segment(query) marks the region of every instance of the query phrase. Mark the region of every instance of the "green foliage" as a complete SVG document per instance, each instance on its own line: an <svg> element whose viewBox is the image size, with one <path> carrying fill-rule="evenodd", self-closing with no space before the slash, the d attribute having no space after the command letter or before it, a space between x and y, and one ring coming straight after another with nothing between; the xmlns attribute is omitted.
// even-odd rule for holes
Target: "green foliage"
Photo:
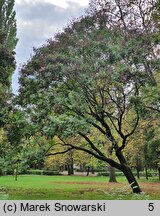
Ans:
<svg viewBox="0 0 160 216"><path fill-rule="evenodd" d="M48 175L52 176L57 175L61 175L58 171L44 170L28 170L27 169L26 174L37 175Z"/></svg>
<svg viewBox="0 0 160 216"><path fill-rule="evenodd" d="M11 104L11 81L12 75L15 69L15 54L14 50L17 43L16 33L17 29L16 27L15 12L13 8L14 6L14 0L1 0L0 3L0 127L3 127L6 123L6 119L7 121L8 114L11 110L12 105Z"/></svg>
<svg viewBox="0 0 160 216"><path fill-rule="evenodd" d="M3 91L3 89L5 86L10 87L11 81L11 76L13 72L15 67L14 56L14 50L17 43L16 32L17 29L16 28L15 11L13 10L14 4L14 0L1 0L0 3L0 57L0 83L1 91Z"/></svg>
<svg viewBox="0 0 160 216"><path fill-rule="evenodd" d="M7 200L9 196L6 191L6 188L1 186L0 187L0 200Z"/></svg>
<svg viewBox="0 0 160 216"><path fill-rule="evenodd" d="M30 119L31 124L35 125L38 132L44 137L48 139L52 139L57 135L65 151L76 149L88 153L98 159L106 162L125 173L130 172L130 176L132 175L130 169L125 170L127 163L123 153L128 141L132 140L138 127L139 122L144 119L148 119L148 112L151 117L155 116L149 110L148 104L155 104L159 98L158 87L158 69L159 65L158 56L154 54L157 49L158 40L157 36L158 30L156 25L157 21L152 16L155 10L156 1L152 2L147 0L148 7L145 7L144 1L103 1L99 1L93 0L90 5L89 13L67 26L62 33L58 33L53 40L49 40L47 44L38 49L34 49L34 55L22 68L20 72L20 78L19 105L23 107ZM156 96L145 98L148 89L149 94L155 93ZM133 181L128 183L137 182L133 175ZM151 89L146 87L151 85ZM55 142L53 146L57 146Z"/></svg>
<svg viewBox="0 0 160 216"><path fill-rule="evenodd" d="M9 50L9 51L13 51L14 50L17 43L16 32L16 27L15 12L13 8L14 6L15 1L13 0L1 0L0 5L0 30L3 32L4 36L3 46Z"/></svg>
<svg viewBox="0 0 160 216"><path fill-rule="evenodd" d="M108 172L107 172L98 172L97 176L107 176L108 178L109 174Z"/></svg>

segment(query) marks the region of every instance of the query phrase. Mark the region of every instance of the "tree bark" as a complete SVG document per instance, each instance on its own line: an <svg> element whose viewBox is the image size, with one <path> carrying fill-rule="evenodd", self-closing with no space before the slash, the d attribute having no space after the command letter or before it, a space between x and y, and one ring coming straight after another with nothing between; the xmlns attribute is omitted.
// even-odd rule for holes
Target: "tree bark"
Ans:
<svg viewBox="0 0 160 216"><path fill-rule="evenodd" d="M148 171L146 165L145 167L145 174L147 181L148 179Z"/></svg>
<svg viewBox="0 0 160 216"><path fill-rule="evenodd" d="M140 193L142 192L138 183L131 170L130 167L125 164L126 165L122 165L122 170L124 174L128 181L128 182L130 185L132 189L133 193Z"/></svg>
<svg viewBox="0 0 160 216"><path fill-rule="evenodd" d="M158 167L158 170L159 180L160 182L160 167Z"/></svg>
<svg viewBox="0 0 160 216"><path fill-rule="evenodd" d="M79 166L80 172L83 172L83 167L80 163L80 168Z"/></svg>
<svg viewBox="0 0 160 216"><path fill-rule="evenodd" d="M117 182L115 172L115 168L109 164L108 166L109 176L109 182ZM114 147L110 147L109 146L108 151L109 158L112 158L113 148Z"/></svg>
<svg viewBox="0 0 160 216"><path fill-rule="evenodd" d="M14 171L15 181L17 181L18 177L18 166L17 166Z"/></svg>
<svg viewBox="0 0 160 216"><path fill-rule="evenodd" d="M138 165L136 168L137 174L137 178L140 179L139 169Z"/></svg>
<svg viewBox="0 0 160 216"><path fill-rule="evenodd" d="M71 152L73 151L69 152L68 157L68 162L67 167L68 171L68 175L74 175L74 167L73 156L73 152Z"/></svg>
<svg viewBox="0 0 160 216"><path fill-rule="evenodd" d="M138 183L132 172L130 168L127 164L125 157L124 157L122 152L120 151L116 151L116 155L119 160L121 164L121 170L124 174L127 180L131 187L133 193L138 193L138 194L142 192Z"/></svg>
<svg viewBox="0 0 160 216"><path fill-rule="evenodd" d="M108 164L109 178L109 182L117 182L115 172L115 168L109 165Z"/></svg>
<svg viewBox="0 0 160 216"><path fill-rule="evenodd" d="M92 174L96 173L94 171L94 167L92 165L91 172Z"/></svg>
<svg viewBox="0 0 160 216"><path fill-rule="evenodd" d="M88 166L87 169L87 176L89 176L90 170L90 166Z"/></svg>
<svg viewBox="0 0 160 216"><path fill-rule="evenodd" d="M67 167L68 171L68 175L74 175L73 165L72 164L68 164Z"/></svg>
<svg viewBox="0 0 160 216"><path fill-rule="evenodd" d="M137 154L136 163L136 168L137 174L137 178L140 179L140 173L141 167L141 163L138 155Z"/></svg>

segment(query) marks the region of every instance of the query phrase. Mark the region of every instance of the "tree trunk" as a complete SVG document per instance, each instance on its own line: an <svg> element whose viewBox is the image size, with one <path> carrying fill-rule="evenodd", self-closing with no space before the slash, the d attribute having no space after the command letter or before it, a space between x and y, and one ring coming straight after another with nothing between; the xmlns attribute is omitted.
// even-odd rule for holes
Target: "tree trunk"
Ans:
<svg viewBox="0 0 160 216"><path fill-rule="evenodd" d="M83 172L84 171L83 166L84 165L80 164L80 172Z"/></svg>
<svg viewBox="0 0 160 216"><path fill-rule="evenodd" d="M91 172L92 174L96 173L94 171L94 167L92 165Z"/></svg>
<svg viewBox="0 0 160 216"><path fill-rule="evenodd" d="M71 152L69 152L68 157L68 163L67 167L68 171L68 175L74 175L74 166L73 157L73 153Z"/></svg>
<svg viewBox="0 0 160 216"><path fill-rule="evenodd" d="M16 167L14 171L15 181L17 181L18 177L18 167Z"/></svg>
<svg viewBox="0 0 160 216"><path fill-rule="evenodd" d="M82 164L80 164L80 172L85 172L85 165L87 164L84 163Z"/></svg>
<svg viewBox="0 0 160 216"><path fill-rule="evenodd" d="M119 160L121 164L121 170L124 174L127 180L130 185L133 192L134 193L141 193L141 190L139 185L130 168L127 164L125 157L124 157L122 152L120 151L116 151L116 155Z"/></svg>
<svg viewBox="0 0 160 216"><path fill-rule="evenodd" d="M126 165L122 165L122 170L124 174L128 181L128 182L130 185L132 189L133 193L141 193L141 190L139 185L130 168Z"/></svg>
<svg viewBox="0 0 160 216"><path fill-rule="evenodd" d="M158 170L159 180L160 182L160 167L158 167Z"/></svg>
<svg viewBox="0 0 160 216"><path fill-rule="evenodd" d="M117 182L115 172L115 168L110 165L108 165L109 177L109 182Z"/></svg>
<svg viewBox="0 0 160 216"><path fill-rule="evenodd" d="M140 179L139 169L138 165L136 168L137 174L137 178Z"/></svg>
<svg viewBox="0 0 160 216"><path fill-rule="evenodd" d="M115 172L115 168L113 167L109 164L108 166L109 176L109 182L117 182ZM108 151L109 158L112 158L113 148L114 147L110 147L109 146Z"/></svg>
<svg viewBox="0 0 160 216"><path fill-rule="evenodd" d="M73 165L72 164L68 164L67 168L68 170L68 175L74 175Z"/></svg>
<svg viewBox="0 0 160 216"><path fill-rule="evenodd" d="M146 165L145 167L145 174L147 181L148 179L148 171Z"/></svg>
<svg viewBox="0 0 160 216"><path fill-rule="evenodd" d="M140 172L139 172L141 169L140 165L140 161L139 156L137 156L136 161L136 168L137 174L137 178L140 179Z"/></svg>
<svg viewBox="0 0 160 216"><path fill-rule="evenodd" d="M90 170L90 166L88 166L87 169L87 176L89 176Z"/></svg>

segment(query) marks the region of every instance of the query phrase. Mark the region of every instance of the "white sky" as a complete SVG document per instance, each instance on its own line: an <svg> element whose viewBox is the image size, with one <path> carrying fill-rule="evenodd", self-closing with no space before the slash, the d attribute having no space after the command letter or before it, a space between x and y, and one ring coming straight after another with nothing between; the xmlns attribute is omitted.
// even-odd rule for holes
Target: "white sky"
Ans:
<svg viewBox="0 0 160 216"><path fill-rule="evenodd" d="M12 87L15 94L18 89L18 69L20 65L27 61L30 57L32 53L33 47L38 47L45 43L46 40L54 36L55 33L59 31L69 23L73 18L78 17L83 13L89 2L89 0L15 0L15 7L17 23L17 35L19 40L16 49L16 53L17 69L13 76Z"/></svg>
<svg viewBox="0 0 160 216"><path fill-rule="evenodd" d="M59 6L63 8L66 8L68 6L67 2L75 2L83 6L87 6L89 1L90 0L67 0L69 1L65 0L15 0L16 3L21 4L23 2L25 2L33 4L36 2L44 1L42 2L44 2L53 4Z"/></svg>

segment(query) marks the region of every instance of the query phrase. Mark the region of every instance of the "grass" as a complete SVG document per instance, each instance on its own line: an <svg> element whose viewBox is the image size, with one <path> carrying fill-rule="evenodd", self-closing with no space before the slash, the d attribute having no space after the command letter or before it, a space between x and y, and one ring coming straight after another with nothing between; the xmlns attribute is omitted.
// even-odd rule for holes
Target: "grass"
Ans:
<svg viewBox="0 0 160 216"><path fill-rule="evenodd" d="M136 195L131 193L130 187L126 181L124 177L117 177L118 183L108 183L107 177L98 177L76 176L59 176L25 175L18 176L18 181L15 181L13 176L4 176L0 177L0 199L19 200L114 200L118 199L129 200L145 199L158 200L160 199L160 183L156 179L148 182L142 178L139 183L143 191L142 195Z"/></svg>

